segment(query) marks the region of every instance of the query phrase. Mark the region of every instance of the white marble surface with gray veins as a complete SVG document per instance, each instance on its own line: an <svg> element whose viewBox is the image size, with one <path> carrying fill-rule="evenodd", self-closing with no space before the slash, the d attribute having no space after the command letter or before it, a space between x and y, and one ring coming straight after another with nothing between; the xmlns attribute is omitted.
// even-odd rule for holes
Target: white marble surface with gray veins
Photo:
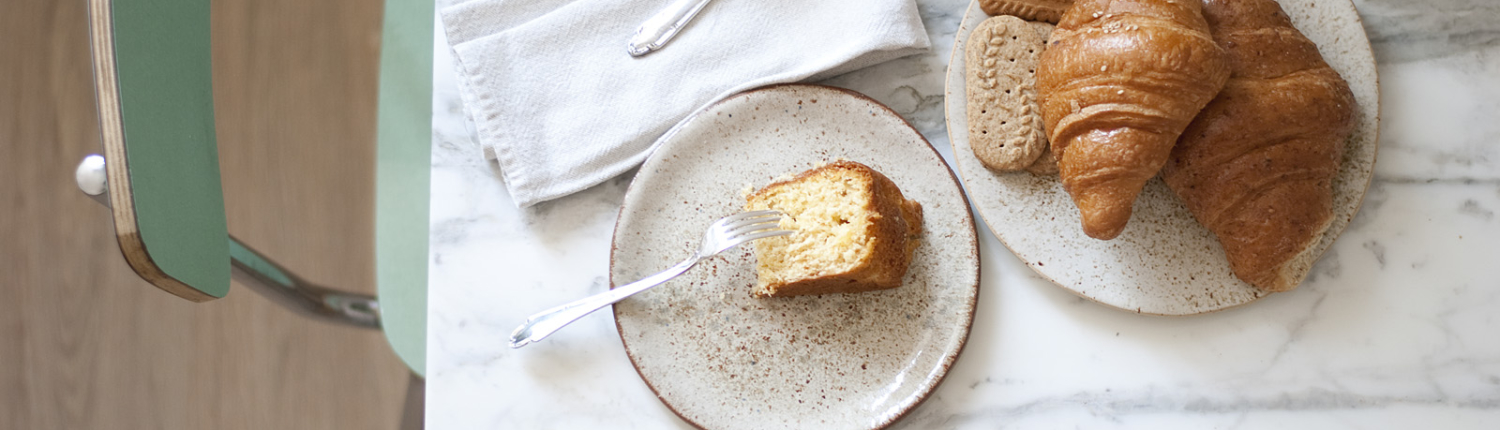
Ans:
<svg viewBox="0 0 1500 430"><path fill-rule="evenodd" d="M1500 2L1493 0L1356 0L1379 64L1383 121L1376 175L1360 213L1299 289L1226 311L1194 317L1150 317L1120 311L1084 300L1036 277L980 224L982 277L980 301L967 348L938 390L894 428L1446 428L1495 428L1500 422L1500 212ZM482 159L457 95L447 51L439 39L435 62L427 390L428 428L690 428L657 400L630 366L608 311L588 317L537 345L514 351L504 346L509 332L531 312L606 289L612 226L631 174L578 194L523 210L513 206L493 165ZM943 74L966 0L919 0L933 45L932 52L891 62L825 81L870 95L907 117L940 151L949 151L942 110Z"/></svg>

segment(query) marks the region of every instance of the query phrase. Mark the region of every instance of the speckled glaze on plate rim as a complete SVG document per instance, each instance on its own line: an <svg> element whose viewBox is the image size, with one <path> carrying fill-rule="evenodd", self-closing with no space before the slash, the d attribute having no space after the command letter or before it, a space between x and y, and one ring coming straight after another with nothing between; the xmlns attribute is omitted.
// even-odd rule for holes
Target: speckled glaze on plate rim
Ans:
<svg viewBox="0 0 1500 430"><path fill-rule="evenodd" d="M1348 176L1347 171L1363 171L1362 177L1353 178L1357 191L1348 205L1338 205L1339 191L1335 192L1335 219L1320 241L1315 246L1320 248L1316 262L1331 248L1332 244L1357 214L1373 178L1379 143L1380 103L1379 80L1371 46L1353 1L1345 0L1334 17L1350 19L1353 26L1359 29L1358 40L1345 40L1332 47L1319 44L1320 50L1329 63L1339 70L1361 102L1369 102L1369 106L1358 106L1359 114L1368 120L1358 124L1350 139L1350 145L1362 144L1360 149L1368 151L1368 159L1355 160L1359 166L1350 166L1353 150L1346 148L1344 162L1340 169L1340 177ZM962 95L966 93L963 70L964 48L974 27L989 17L980 8L977 0L970 2L955 36L954 46L945 78L945 117L958 171L968 192L984 192L988 190L970 178L980 175L1001 176L982 167L974 156L968 143L966 109ZM1108 298L1097 297L1067 284L1072 280L1049 272L1034 255L1047 252L1036 252L1016 243L1016 238L1003 234L997 223L1008 221L997 209L989 206L984 199L970 200L985 223L1002 243L1039 276L1055 285L1083 298L1124 311L1155 316L1187 316L1215 312L1245 305L1273 293L1257 290L1230 274L1228 284L1220 287L1253 290L1254 295L1245 300L1197 307L1187 311L1171 312L1126 307ZM1306 26L1283 0L1278 0L1292 17L1300 31ZM1224 261L1223 250L1211 236L1213 257ZM1077 212L1075 208L1071 213L1063 214L1076 223ZM1159 179L1153 179L1146 188L1158 185ZM1292 5L1302 10L1311 6ZM1341 69L1337 63L1341 63L1351 69ZM1339 57L1337 61L1330 55L1331 51ZM1319 39L1309 32L1308 38ZM1010 174L1029 175L1023 172Z"/></svg>
<svg viewBox="0 0 1500 430"><path fill-rule="evenodd" d="M898 406L899 410L885 413L886 418L866 428L874 430L887 428L899 421L926 401L946 377L967 345L977 307L981 275L980 269L977 229L972 213L972 206L959 178L929 141L904 118L888 107L860 93L842 88L821 85L799 84L776 84L748 90L712 104L690 115L676 127L666 133L662 139L663 146L654 151L642 165L641 172L656 162L661 151L680 129L729 101L754 93L802 88L832 91L834 95L851 97L870 104L898 121L915 136L942 166L962 203L965 224L963 230L968 232L968 258L972 259L972 284L964 287L973 291L965 304L966 310L962 315L961 335L957 337L955 346L945 354L940 363L941 371L924 379L922 388L911 401ZM638 358L626 340L624 329L621 325L619 305L611 309L627 357L642 380L667 409L695 428L704 429L709 428L689 417L662 394L655 382L642 373ZM628 204L641 182L638 174L626 190L626 204L622 204L611 242L611 256L610 284L613 289L620 284L614 273L621 221L628 208ZM790 175L797 172L783 172ZM924 230L924 241L927 234Z"/></svg>

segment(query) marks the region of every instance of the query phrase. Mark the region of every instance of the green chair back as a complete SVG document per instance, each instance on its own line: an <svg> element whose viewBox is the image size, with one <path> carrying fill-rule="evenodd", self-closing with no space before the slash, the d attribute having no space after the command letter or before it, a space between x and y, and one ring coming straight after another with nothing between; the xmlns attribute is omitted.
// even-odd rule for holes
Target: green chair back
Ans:
<svg viewBox="0 0 1500 430"><path fill-rule="evenodd" d="M230 276L228 237L215 136L211 75L208 0L89 0L95 76L112 211L122 252L133 269L152 284L175 295L198 302L221 298L228 292Z"/></svg>
<svg viewBox="0 0 1500 430"><path fill-rule="evenodd" d="M382 318L386 337L397 354L419 375L425 371L429 186L430 180L432 65L434 2L429 0L387 0L384 17L378 105L376 211L376 261L378 296L382 304Z"/></svg>
<svg viewBox="0 0 1500 430"><path fill-rule="evenodd" d="M88 0L96 85L111 207L121 249L132 269L155 286L191 301L205 301L223 297L229 290L231 258L215 135L212 90L209 0ZM431 0L387 0L383 30L378 116L376 245L381 327L395 352L419 375L425 371L427 225L430 154L431 75L434 5Z"/></svg>

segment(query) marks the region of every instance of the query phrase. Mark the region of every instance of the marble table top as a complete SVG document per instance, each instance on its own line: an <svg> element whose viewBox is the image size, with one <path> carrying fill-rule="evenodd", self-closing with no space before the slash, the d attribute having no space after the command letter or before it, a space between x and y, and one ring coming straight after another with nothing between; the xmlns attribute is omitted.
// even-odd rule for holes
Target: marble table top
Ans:
<svg viewBox="0 0 1500 430"><path fill-rule="evenodd" d="M1299 289L1226 311L1193 317L1153 317L1124 312L1085 300L1037 277L980 224L981 294L968 346L939 389L893 428L1493 428L1500 423L1500 203L1500 2L1489 0L1356 0L1379 65L1382 112L1379 162L1361 211ZM458 96L440 29L435 58L428 320L427 417L428 428L690 428L657 400L629 364L609 312L598 312L538 344L516 351L505 346L508 333L532 312L606 289L611 233L631 173L569 197L519 210L511 203L494 164L483 160ZM943 74L966 0L919 0L919 6L933 44L931 52L867 68L823 82L865 93L902 114L952 161L943 116Z"/></svg>

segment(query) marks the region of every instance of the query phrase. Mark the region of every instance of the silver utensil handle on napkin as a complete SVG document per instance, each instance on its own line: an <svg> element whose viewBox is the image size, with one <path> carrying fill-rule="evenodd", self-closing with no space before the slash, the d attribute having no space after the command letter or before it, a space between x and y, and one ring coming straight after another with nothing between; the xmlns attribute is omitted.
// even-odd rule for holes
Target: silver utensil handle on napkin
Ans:
<svg viewBox="0 0 1500 430"><path fill-rule="evenodd" d="M631 38L627 47L627 52L634 57L639 57L661 49L699 13L711 0L677 0L665 9L650 18L639 27L635 35Z"/></svg>

